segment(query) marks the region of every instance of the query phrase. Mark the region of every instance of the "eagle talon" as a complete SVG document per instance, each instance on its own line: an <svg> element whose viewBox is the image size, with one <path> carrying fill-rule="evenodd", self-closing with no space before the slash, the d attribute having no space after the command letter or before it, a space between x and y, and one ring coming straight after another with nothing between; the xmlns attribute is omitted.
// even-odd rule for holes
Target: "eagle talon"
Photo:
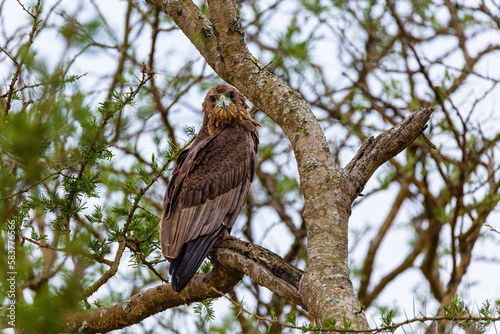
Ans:
<svg viewBox="0 0 500 334"><path fill-rule="evenodd" d="M228 230L226 229L225 228L219 240L214 244L214 248L218 247L220 243L221 243L226 240L239 240L241 239L230 235Z"/></svg>

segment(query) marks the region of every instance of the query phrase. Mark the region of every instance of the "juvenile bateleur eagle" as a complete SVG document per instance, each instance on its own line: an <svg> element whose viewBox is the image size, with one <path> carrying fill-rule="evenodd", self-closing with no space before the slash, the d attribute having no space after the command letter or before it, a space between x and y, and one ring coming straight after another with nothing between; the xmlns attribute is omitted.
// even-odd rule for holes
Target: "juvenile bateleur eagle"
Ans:
<svg viewBox="0 0 500 334"><path fill-rule="evenodd" d="M222 83L214 87L208 92L202 105L204 117L202 126L195 140L191 146L180 153L164 197L160 239L162 253L169 260L172 289L177 292L184 289L214 245L220 239L228 235L244 204L254 177L255 161L259 141L257 128L259 124L249 115L243 94L233 87Z"/></svg>

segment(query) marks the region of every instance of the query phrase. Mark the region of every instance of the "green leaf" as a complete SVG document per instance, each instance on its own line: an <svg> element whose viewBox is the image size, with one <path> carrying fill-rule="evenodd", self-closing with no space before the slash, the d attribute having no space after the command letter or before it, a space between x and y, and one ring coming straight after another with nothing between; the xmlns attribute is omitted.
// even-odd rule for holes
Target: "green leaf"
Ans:
<svg viewBox="0 0 500 334"><path fill-rule="evenodd" d="M208 298L204 300L203 301L196 304L193 309L196 314L199 314L203 323L211 322L216 319L215 318L215 312L213 308L213 298Z"/></svg>
<svg viewBox="0 0 500 334"><path fill-rule="evenodd" d="M276 320L277 320L276 311L275 313L275 308L273 308L275 307L271 308L270 312L271 316L271 319Z"/></svg>
<svg viewBox="0 0 500 334"><path fill-rule="evenodd" d="M292 312L285 316L285 321L293 325L294 326L296 326L296 322L297 316L295 311Z"/></svg>
<svg viewBox="0 0 500 334"><path fill-rule="evenodd" d="M199 274L206 274L211 271L213 267L212 266L210 262L211 261L205 260L200 267L198 271Z"/></svg>
<svg viewBox="0 0 500 334"><path fill-rule="evenodd" d="M332 317L328 317L330 318L324 318L322 322L323 322L323 326L326 328L331 328L331 329L335 328L336 324L336 319Z"/></svg>

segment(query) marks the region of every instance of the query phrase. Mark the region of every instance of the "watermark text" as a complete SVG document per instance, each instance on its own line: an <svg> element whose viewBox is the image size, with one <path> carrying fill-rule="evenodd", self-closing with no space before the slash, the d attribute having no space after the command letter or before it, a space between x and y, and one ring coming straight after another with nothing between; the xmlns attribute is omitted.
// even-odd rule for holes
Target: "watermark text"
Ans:
<svg viewBox="0 0 500 334"><path fill-rule="evenodd" d="M7 297L9 300L8 304L6 308L6 316L8 319L8 325L14 327L15 327L16 315L16 274L17 276L16 267L16 256L15 237L16 239L15 230L15 225L14 221L8 221L7 224L8 235L7 240L7 251L8 255L7 264L8 271L7 272L7 279L8 285Z"/></svg>

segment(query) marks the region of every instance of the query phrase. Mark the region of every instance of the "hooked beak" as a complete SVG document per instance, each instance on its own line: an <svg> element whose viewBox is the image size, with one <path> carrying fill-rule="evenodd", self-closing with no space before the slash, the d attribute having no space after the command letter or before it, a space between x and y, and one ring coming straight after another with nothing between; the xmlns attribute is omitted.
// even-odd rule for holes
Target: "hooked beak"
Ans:
<svg viewBox="0 0 500 334"><path fill-rule="evenodd" d="M222 96L219 96L215 104L217 106L221 106L224 110L225 112L226 110L227 105L226 101L226 97L224 95L220 95Z"/></svg>

